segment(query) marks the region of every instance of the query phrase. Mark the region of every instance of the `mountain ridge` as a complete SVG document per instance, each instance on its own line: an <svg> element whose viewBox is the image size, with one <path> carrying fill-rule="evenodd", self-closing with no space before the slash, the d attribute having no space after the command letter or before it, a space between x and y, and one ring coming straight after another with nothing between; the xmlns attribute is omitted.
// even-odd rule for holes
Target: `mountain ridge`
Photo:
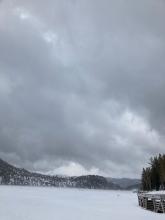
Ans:
<svg viewBox="0 0 165 220"><path fill-rule="evenodd" d="M54 176L47 175L33 172L29 172L28 170L20 168L13 166L6 162L1 159L0 160L0 183L6 185L19 185L40 186L46 186L63 187L78 188L99 189L119 189L120 187L116 185L111 182L108 182L107 179L101 176L95 175L90 175L74 177L70 177Z"/></svg>
<svg viewBox="0 0 165 220"><path fill-rule="evenodd" d="M33 186L43 186L62 187L77 188L98 189L115 189L113 190L121 189L125 189L120 185L122 184L118 184L112 179L114 178L107 178L102 176L96 175L87 175L70 177L62 176L57 175L53 176L29 171L23 168L18 168L8 163L1 159L0 160L0 184L7 185L12 185Z"/></svg>

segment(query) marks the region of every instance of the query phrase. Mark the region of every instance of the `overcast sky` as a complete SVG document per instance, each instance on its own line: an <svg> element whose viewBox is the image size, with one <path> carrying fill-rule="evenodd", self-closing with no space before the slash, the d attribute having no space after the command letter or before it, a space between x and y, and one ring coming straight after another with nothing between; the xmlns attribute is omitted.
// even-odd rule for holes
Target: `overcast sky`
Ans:
<svg viewBox="0 0 165 220"><path fill-rule="evenodd" d="M95 174L117 177L140 177L142 167L146 165L150 157L159 153L165 153L165 31L164 25L165 17L165 0L159 0L15 0L0 0L0 157L17 166L36 171L68 175Z"/></svg>

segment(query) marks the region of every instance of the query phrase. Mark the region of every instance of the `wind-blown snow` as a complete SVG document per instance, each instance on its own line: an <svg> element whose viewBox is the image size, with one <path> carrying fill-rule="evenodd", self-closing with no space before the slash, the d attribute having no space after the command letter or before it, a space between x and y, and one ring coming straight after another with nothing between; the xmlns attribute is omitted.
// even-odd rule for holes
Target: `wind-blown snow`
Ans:
<svg viewBox="0 0 165 220"><path fill-rule="evenodd" d="M165 217L164 214L159 214L148 211L143 209L138 206L137 198L136 194L131 192L117 191L88 190L68 189L53 188L41 187L27 187L5 186L0 186L0 219L5 220L164 220Z"/></svg>

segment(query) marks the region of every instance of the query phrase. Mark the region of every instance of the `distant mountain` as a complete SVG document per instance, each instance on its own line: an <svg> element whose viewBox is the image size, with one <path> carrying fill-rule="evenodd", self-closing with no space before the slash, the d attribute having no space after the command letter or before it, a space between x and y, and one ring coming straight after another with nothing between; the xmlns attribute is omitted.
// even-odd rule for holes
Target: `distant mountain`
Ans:
<svg viewBox="0 0 165 220"><path fill-rule="evenodd" d="M107 180L115 184L116 185L117 185L122 189L130 190L133 189L139 189L140 187L141 182L140 179L123 178L122 178L107 178Z"/></svg>
<svg viewBox="0 0 165 220"><path fill-rule="evenodd" d="M17 168L0 159L0 184L9 185L19 185L40 186L46 186L63 187L78 188L99 189L120 189L120 187L116 184L112 182L101 176L95 175L91 175L75 177L69 177L53 176L30 172L24 169Z"/></svg>
<svg viewBox="0 0 165 220"><path fill-rule="evenodd" d="M138 184L131 185L126 188L126 190L137 190L141 189L141 183L136 183Z"/></svg>

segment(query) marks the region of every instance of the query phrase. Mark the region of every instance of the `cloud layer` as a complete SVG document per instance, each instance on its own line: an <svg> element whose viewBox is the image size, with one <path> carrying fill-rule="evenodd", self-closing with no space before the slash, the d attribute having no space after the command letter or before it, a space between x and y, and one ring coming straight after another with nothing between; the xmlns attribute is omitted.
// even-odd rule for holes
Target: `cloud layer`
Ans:
<svg viewBox="0 0 165 220"><path fill-rule="evenodd" d="M54 0L40 1L6 0L0 2L0 116L1 120L0 127L0 156L12 163L33 170L73 175L89 173L95 173L110 176L128 176L132 177L139 176L142 169L149 157L160 152L164 152L165 112L164 96L165 92L165 42L164 15L165 5L164 0L117 0L87 0Z"/></svg>

